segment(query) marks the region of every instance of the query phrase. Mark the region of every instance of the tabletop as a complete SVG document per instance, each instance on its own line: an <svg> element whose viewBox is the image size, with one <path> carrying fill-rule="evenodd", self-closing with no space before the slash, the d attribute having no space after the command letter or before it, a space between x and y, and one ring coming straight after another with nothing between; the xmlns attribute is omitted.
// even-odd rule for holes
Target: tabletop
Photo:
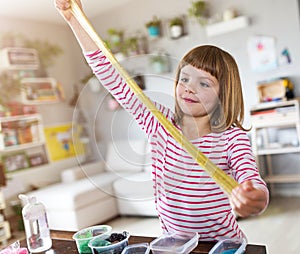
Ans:
<svg viewBox="0 0 300 254"><path fill-rule="evenodd" d="M66 239L52 239L52 247L51 249L47 251L41 253L48 254L70 254L74 253L78 254L76 244L74 240ZM217 242L205 242L199 241L197 247L190 253L195 254L208 254L208 253L216 243ZM266 254L266 247L262 245L247 244L246 250L245 254ZM145 243L149 243L155 239L155 237L134 236L130 236L129 240L129 244ZM25 247L27 246L26 241L25 239L20 241L21 247Z"/></svg>

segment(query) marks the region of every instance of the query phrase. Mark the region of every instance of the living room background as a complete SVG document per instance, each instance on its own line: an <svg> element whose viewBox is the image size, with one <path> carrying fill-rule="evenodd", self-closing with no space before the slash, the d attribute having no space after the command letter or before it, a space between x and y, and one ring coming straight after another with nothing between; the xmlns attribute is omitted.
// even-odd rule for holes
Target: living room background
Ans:
<svg viewBox="0 0 300 254"><path fill-rule="evenodd" d="M187 35L176 40L172 40L165 34L159 39L150 41L149 47L153 51L162 49L171 56L173 68L177 60L191 48L200 44L214 44L230 52L236 59L240 69L245 98L246 114L246 126L251 126L249 109L258 102L256 90L256 82L284 76L290 77L294 83L296 96L300 94L300 75L298 71L300 66L299 7L299 1L295 0L282 1L278 0L254 1L241 1L235 0L225 1L215 0L210 2L212 13L221 13L225 8L235 7L241 15L251 18L249 26L239 30L211 37L207 37L204 27L188 19ZM142 137L143 135L124 110L110 111L104 102L99 111L99 105L103 103L106 94L103 90L96 92L80 84L80 80L88 74L89 70L82 56L81 51L67 27L63 25L23 20L9 19L0 17L0 34L11 32L24 34L29 37L48 41L57 44L62 48L64 53L56 59L55 65L48 70L48 74L61 82L66 96L65 101L55 104L38 106L38 111L42 114L45 125L72 121L74 108L68 104L73 95L75 84L83 89L80 99L80 104L88 121L94 128L92 147L96 157L100 158L104 156L107 142L113 138L117 139ZM135 0L121 7L104 14L90 20L99 34L106 36L108 29L113 27L131 33L141 30L146 33L145 23L155 15L165 20L177 15L185 14L190 4L190 0L183 0L175 4L172 0L166 0L162 3L157 0L152 1L148 0L142 1ZM247 49L247 42L248 38L255 35L262 35L274 37L276 41L276 48L278 56L284 48L288 48L292 60L291 64L280 66L276 70L259 73L251 71ZM173 70L169 73L158 75L150 71L139 67L136 71L146 73L146 93L156 98L171 105L171 98L173 91ZM25 178L29 181L42 181L47 174L56 182L62 169L49 167L42 173L33 169L19 174L19 180ZM282 185L282 193L300 194L300 184ZM158 92L163 90L163 96L158 97ZM290 161L289 155L283 160ZM76 159L72 163L76 164Z"/></svg>

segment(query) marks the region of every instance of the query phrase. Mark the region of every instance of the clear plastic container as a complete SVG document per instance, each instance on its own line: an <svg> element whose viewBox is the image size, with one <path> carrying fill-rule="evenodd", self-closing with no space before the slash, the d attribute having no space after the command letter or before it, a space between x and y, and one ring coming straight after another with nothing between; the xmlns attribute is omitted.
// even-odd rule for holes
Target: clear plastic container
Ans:
<svg viewBox="0 0 300 254"><path fill-rule="evenodd" d="M218 242L210 251L208 254L241 254L245 252L247 241L246 239L241 240L239 239L226 239L218 241Z"/></svg>
<svg viewBox="0 0 300 254"><path fill-rule="evenodd" d="M198 238L199 238L197 233L193 233L185 235L181 235L174 233L170 233L172 234L164 234L158 238L157 238L150 243L150 248L153 254L168 254L172 253L179 254L187 254L191 252L198 244Z"/></svg>
<svg viewBox="0 0 300 254"><path fill-rule="evenodd" d="M128 240L130 236L128 232L124 232L122 233L126 238L118 242L110 244L110 245L103 246L103 241L108 240L106 239L110 238L111 234L106 234L93 238L88 244L88 245L92 251L93 254L100 254L98 253L107 254L121 254L123 250L127 245L128 247Z"/></svg>
<svg viewBox="0 0 300 254"><path fill-rule="evenodd" d="M88 245L89 242L94 238L98 236L100 236L104 234L110 234L112 227L108 225L97 225L95 226L94 226L82 229L74 234L73 237L73 238L76 242L77 248L79 253L81 254L92 253L92 251Z"/></svg>
<svg viewBox="0 0 300 254"><path fill-rule="evenodd" d="M45 206L40 202L37 201L35 197L29 197L21 193L18 197L26 203L22 210L22 213L25 230L26 235L26 239L28 248L31 253L37 253L45 251L51 248L52 244L51 236L50 235L50 231L47 219L46 210Z"/></svg>
<svg viewBox="0 0 300 254"><path fill-rule="evenodd" d="M148 243L141 243L139 244L135 244L129 245L123 249L122 253L120 254L149 254L150 252L150 248Z"/></svg>

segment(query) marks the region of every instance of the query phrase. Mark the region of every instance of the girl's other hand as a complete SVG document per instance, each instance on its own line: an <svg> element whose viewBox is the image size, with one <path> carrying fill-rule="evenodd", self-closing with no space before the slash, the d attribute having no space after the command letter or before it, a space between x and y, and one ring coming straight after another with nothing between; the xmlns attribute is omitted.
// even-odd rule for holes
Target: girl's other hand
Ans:
<svg viewBox="0 0 300 254"><path fill-rule="evenodd" d="M251 181L247 181L234 188L233 190L230 197L230 202L232 207L236 214L240 216L241 217L247 217L252 215L256 215L263 211L267 204L268 200L266 193L263 190L255 188L254 187Z"/></svg>

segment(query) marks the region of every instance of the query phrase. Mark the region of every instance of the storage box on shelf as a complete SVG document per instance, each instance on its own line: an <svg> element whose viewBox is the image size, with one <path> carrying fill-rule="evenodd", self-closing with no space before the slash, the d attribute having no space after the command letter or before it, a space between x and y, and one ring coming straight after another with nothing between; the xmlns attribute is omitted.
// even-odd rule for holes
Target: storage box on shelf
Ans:
<svg viewBox="0 0 300 254"><path fill-rule="evenodd" d="M21 98L23 103L31 105L39 104L52 103L56 103L62 100L64 96L60 84L56 79L48 77L42 77L44 78L39 77L41 78L23 78L21 81L22 88L21 93Z"/></svg>
<svg viewBox="0 0 300 254"><path fill-rule="evenodd" d="M49 162L43 130L42 118L40 114L29 114L25 115L18 115L14 116L0 117L0 149L1 161L6 172L11 172L20 169L43 164Z"/></svg>
<svg viewBox="0 0 300 254"><path fill-rule="evenodd" d="M7 47L9 48L4 48L0 50L0 70L34 70L38 69L39 63L39 59L37 50L32 48L27 48Z"/></svg>
<svg viewBox="0 0 300 254"><path fill-rule="evenodd" d="M257 84L257 90L259 98L260 103L264 102L279 101L283 100L292 99L294 98L294 86L290 79L285 77L286 78L277 78L272 80L266 81L262 81Z"/></svg>
<svg viewBox="0 0 300 254"><path fill-rule="evenodd" d="M252 147L253 151L256 156L258 164L262 163L260 158L265 157L266 161L266 171L265 180L273 186L272 183L279 183L300 182L300 173L291 175L283 174L273 174L272 169L272 160L271 156L276 154L295 153L300 152L300 122L299 103L299 99L293 99L295 100L269 102L258 104L251 108L252 134ZM293 138L292 135L289 135L290 138L286 138L282 139L278 132L285 131L293 132L297 138Z"/></svg>

